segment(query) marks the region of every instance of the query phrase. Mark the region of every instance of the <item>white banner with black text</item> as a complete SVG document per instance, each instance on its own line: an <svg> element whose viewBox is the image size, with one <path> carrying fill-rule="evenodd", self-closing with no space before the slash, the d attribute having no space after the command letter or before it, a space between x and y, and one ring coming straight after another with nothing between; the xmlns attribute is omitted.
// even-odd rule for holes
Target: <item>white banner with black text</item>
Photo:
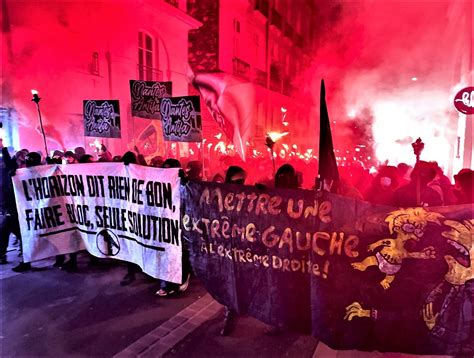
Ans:
<svg viewBox="0 0 474 358"><path fill-rule="evenodd" d="M25 262L35 261L60 254L66 254L85 249L95 256L105 258L115 258L135 263L152 277L175 283L181 283L182 275L182 249L180 219L180 181L177 168L163 169L120 163L89 163L68 165L48 165L19 169L13 179L23 244L23 257Z"/></svg>

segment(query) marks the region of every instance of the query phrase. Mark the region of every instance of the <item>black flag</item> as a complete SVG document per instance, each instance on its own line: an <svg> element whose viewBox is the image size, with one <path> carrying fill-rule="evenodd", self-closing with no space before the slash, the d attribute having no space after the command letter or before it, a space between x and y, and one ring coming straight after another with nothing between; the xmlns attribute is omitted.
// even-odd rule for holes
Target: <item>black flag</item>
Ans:
<svg viewBox="0 0 474 358"><path fill-rule="evenodd" d="M320 102L320 129L319 152L318 182L316 184L318 189L324 189L323 184L329 185L329 191L339 180L339 175L336 161L333 146L329 117L325 97L325 89L324 80L321 81Z"/></svg>

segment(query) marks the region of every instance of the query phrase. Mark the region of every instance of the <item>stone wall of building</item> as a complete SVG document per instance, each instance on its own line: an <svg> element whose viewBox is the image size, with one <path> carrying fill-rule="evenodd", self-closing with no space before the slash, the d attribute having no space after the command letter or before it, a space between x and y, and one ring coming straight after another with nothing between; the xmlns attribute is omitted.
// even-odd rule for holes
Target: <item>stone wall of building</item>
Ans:
<svg viewBox="0 0 474 358"><path fill-rule="evenodd" d="M188 54L190 67L196 72L203 71L213 71L218 70L219 38L219 1L213 0L196 0L188 2L188 14L203 24L200 28L189 32Z"/></svg>

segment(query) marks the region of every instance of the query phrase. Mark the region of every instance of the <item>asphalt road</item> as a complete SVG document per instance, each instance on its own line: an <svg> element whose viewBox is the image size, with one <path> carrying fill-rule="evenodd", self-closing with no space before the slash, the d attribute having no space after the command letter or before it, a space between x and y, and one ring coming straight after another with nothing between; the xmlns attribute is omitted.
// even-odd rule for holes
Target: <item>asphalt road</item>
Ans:
<svg viewBox="0 0 474 358"><path fill-rule="evenodd" d="M159 286L158 281L139 273L135 282L124 288L119 283L126 271L126 263L110 260L100 260L97 266L88 266L89 259L86 254L79 254L79 270L73 274L52 267L53 259L33 263L34 270L19 274L10 271L18 259L16 250L8 253L10 264L0 266L0 317L0 356L6 357L112 357L143 341L144 337L180 313L187 307L200 300L206 293L199 280L193 278L187 291L177 296L164 298L154 295ZM178 357L241 356L277 357L284 356L311 357L317 342L314 338L287 333L272 335L271 328L251 318L239 318L235 332L229 337L219 336L224 309L214 301L214 310L205 309L199 322L190 334L182 335L181 340L165 354Z"/></svg>
<svg viewBox="0 0 474 358"><path fill-rule="evenodd" d="M18 261L18 252L14 250L8 253L9 264L0 266L0 357L140 357L273 357L354 358L405 358L414 356L392 353L385 354L350 351L334 351L314 338L289 332L276 332L269 326L249 317L239 317L233 335L223 338L219 334L223 319L223 307L211 298L197 278L193 277L187 291L176 296L164 298L154 295L159 287L158 281L139 273L135 282L125 287L120 286L120 281L126 272L126 263L113 260L99 260L99 264L90 267L88 254L82 253L78 257L79 271L71 273L52 267L54 258L33 263L34 269L24 273L14 273L11 269Z"/></svg>

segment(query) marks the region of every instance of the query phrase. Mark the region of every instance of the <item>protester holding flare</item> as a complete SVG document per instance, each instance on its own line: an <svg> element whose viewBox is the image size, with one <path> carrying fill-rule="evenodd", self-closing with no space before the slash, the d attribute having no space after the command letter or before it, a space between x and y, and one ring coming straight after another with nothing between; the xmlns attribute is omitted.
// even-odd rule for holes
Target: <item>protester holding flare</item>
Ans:
<svg viewBox="0 0 474 358"><path fill-rule="evenodd" d="M419 161L415 166L411 174L411 179L410 183L397 189L394 194L394 198L391 204L395 206L402 207L431 206L438 206L443 205L442 197L439 193L428 185L436 176L436 166L432 163L423 161Z"/></svg>

